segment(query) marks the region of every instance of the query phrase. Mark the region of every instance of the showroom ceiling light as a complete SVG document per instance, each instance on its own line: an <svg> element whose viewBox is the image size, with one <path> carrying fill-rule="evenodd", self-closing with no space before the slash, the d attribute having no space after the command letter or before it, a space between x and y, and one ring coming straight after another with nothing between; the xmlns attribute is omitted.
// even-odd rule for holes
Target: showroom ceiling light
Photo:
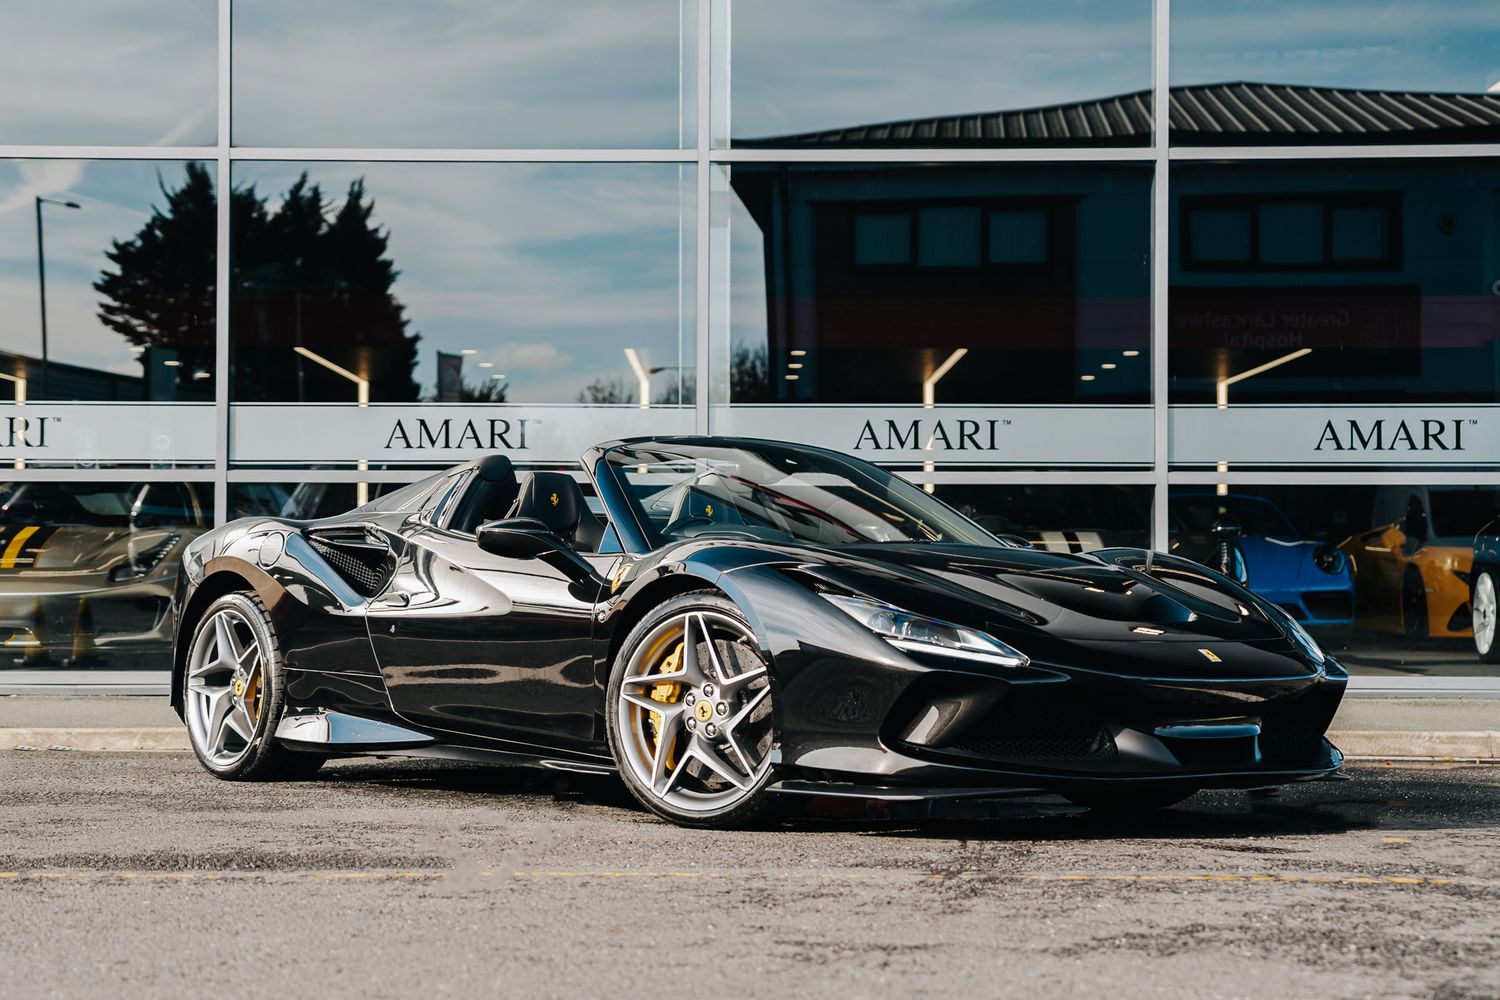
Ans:
<svg viewBox="0 0 1500 1000"><path fill-rule="evenodd" d="M808 352L803 349L794 349L789 352L790 356L795 357L802 357L806 356Z"/></svg>
<svg viewBox="0 0 1500 1000"><path fill-rule="evenodd" d="M1138 350L1122 350L1122 356L1131 358L1139 356L1142 353Z"/></svg>
<svg viewBox="0 0 1500 1000"><path fill-rule="evenodd" d="M469 348L463 348L460 353L465 356L477 355L477 349Z"/></svg>
<svg viewBox="0 0 1500 1000"><path fill-rule="evenodd" d="M488 369L494 366L494 362L479 362L478 367L482 369Z"/></svg>
<svg viewBox="0 0 1500 1000"><path fill-rule="evenodd" d="M170 359L163 361L163 365L167 367L180 367L182 363L180 360Z"/></svg>
<svg viewBox="0 0 1500 1000"><path fill-rule="evenodd" d="M1085 374L1080 376L1080 380L1087 382L1094 381L1096 378L1096 376L1092 374Z"/></svg>
<svg viewBox="0 0 1500 1000"><path fill-rule="evenodd" d="M1104 370L1113 370L1117 368L1117 363L1102 363L1100 367Z"/></svg>
<svg viewBox="0 0 1500 1000"><path fill-rule="evenodd" d="M923 408L932 409L935 405L935 386L967 353L967 348L960 348L953 351L944 362L923 381Z"/></svg>

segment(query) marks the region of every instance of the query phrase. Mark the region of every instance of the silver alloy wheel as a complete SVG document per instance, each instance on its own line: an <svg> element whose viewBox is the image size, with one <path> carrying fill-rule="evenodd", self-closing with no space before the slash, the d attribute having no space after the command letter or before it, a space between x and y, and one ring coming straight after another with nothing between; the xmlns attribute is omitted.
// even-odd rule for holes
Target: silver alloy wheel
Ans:
<svg viewBox="0 0 1500 1000"><path fill-rule="evenodd" d="M1473 633L1477 651L1482 656L1488 655L1493 648L1496 630L1497 597L1494 581L1489 573L1481 573L1476 581L1473 599Z"/></svg>
<svg viewBox="0 0 1500 1000"><path fill-rule="evenodd" d="M225 606L201 622L186 677L186 713L191 739L204 758L215 768L228 770L240 762L251 748L265 699L264 658L255 630L243 613Z"/></svg>
<svg viewBox="0 0 1500 1000"><path fill-rule="evenodd" d="M726 809L754 792L770 767L772 734L771 700L768 671L747 628L732 617L708 610L695 610L667 619L641 639L626 666L620 689L616 721L625 763L638 781L662 802L684 812L706 813Z"/></svg>

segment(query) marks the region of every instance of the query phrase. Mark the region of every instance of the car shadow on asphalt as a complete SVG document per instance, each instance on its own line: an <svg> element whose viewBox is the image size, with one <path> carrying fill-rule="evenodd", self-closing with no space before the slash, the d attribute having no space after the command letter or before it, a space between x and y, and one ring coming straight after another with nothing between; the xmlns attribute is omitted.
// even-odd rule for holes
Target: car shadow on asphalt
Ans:
<svg viewBox="0 0 1500 1000"><path fill-rule="evenodd" d="M1139 812L1092 812L1055 796L919 802L788 796L784 808L764 827L789 833L853 831L872 836L1003 840L1216 839L1335 835L1353 830L1493 827L1500 823L1500 769L1479 767L1442 769L1378 768L1351 768L1349 781L1300 783L1266 791L1206 790L1171 808ZM639 820L645 813L615 777L420 760L345 761L322 772L317 781L403 794L428 793L451 801L454 797L517 804L546 802L615 810Z"/></svg>

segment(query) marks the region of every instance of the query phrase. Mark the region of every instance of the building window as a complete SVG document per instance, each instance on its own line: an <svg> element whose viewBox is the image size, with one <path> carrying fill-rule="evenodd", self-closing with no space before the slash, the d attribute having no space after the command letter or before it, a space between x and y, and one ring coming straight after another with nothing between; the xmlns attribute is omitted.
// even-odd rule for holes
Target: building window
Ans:
<svg viewBox="0 0 1500 1000"><path fill-rule="evenodd" d="M1400 269L1400 196L1389 192L1377 194L1296 196L1252 195L1227 198L1183 198L1180 230L1183 269L1191 271L1338 271Z"/></svg>

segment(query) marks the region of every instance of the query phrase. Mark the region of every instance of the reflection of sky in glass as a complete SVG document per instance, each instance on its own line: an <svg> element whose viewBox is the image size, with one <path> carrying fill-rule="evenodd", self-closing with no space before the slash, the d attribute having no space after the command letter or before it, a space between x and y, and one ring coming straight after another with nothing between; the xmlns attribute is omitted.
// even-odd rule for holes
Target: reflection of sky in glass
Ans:
<svg viewBox="0 0 1500 1000"><path fill-rule="evenodd" d="M113 240L132 239L149 218L152 207L166 204L158 185L180 186L185 177L181 162L48 160L44 161L0 161L0 349L34 357L41 354L34 196L77 201L80 210L44 205L49 357L55 361L139 377L141 368L123 336L104 326L97 317L101 296L91 287L105 267L114 268L104 255Z"/></svg>
<svg viewBox="0 0 1500 1000"><path fill-rule="evenodd" d="M1483 0L1287 0L1173 0L1171 71L1173 85L1241 81L1359 88L1482 92L1500 82L1500 4Z"/></svg>
<svg viewBox="0 0 1500 1000"><path fill-rule="evenodd" d="M1030 0L743 0L733 4L731 107L727 133L738 138L755 138L887 121L1040 106L1149 89L1151 82L1151 0L1059 0L1041 5Z"/></svg>
<svg viewBox="0 0 1500 1000"><path fill-rule="evenodd" d="M216 139L216 78L217 2L213 0L55 0L45 3L8 0L0 26L0 142L16 144L95 144L212 145Z"/></svg>
<svg viewBox="0 0 1500 1000"><path fill-rule="evenodd" d="M464 357L463 379L471 385L490 374L506 374L511 402L572 402L592 379L619 380L632 392L637 382L623 350L633 346L647 367L692 366L692 168L673 164L553 164L269 163L237 163L234 178L237 187L252 183L273 211L281 196L305 169L327 198L341 203L351 180L362 177L374 206L372 221L390 232L388 254L399 273L392 292L406 305L411 331L421 333L415 377L426 396L436 391L436 353L476 352ZM661 394L678 373L672 368L653 377L653 393Z"/></svg>
<svg viewBox="0 0 1500 1000"><path fill-rule="evenodd" d="M507 0L237 0L233 20L234 141L241 145L511 147L647 147L693 145L691 136L680 135L680 123L692 123L695 62L682 39L694 40L696 0L569 0L568 4Z"/></svg>

